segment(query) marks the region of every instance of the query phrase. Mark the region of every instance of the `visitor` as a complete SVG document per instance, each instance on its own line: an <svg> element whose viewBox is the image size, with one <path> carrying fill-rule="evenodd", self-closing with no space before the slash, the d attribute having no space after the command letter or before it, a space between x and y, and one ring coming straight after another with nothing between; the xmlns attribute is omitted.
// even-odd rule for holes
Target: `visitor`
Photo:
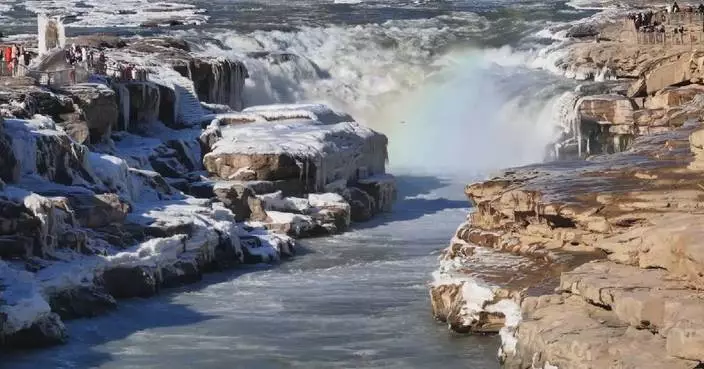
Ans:
<svg viewBox="0 0 704 369"><path fill-rule="evenodd" d="M673 1L672 9L672 13L678 13L680 12L680 8L676 1L674 3Z"/></svg>
<svg viewBox="0 0 704 369"><path fill-rule="evenodd" d="M16 76L18 72L18 68L17 68L19 61L19 48L17 45L13 45L12 50L11 56L13 69L13 75L15 75Z"/></svg>
<svg viewBox="0 0 704 369"><path fill-rule="evenodd" d="M93 68L94 66L93 61L94 63L94 52L93 50L89 50L87 56L87 65L89 68Z"/></svg>
<svg viewBox="0 0 704 369"><path fill-rule="evenodd" d="M701 2L697 8L697 13L702 14L704 14L704 4L702 3Z"/></svg>

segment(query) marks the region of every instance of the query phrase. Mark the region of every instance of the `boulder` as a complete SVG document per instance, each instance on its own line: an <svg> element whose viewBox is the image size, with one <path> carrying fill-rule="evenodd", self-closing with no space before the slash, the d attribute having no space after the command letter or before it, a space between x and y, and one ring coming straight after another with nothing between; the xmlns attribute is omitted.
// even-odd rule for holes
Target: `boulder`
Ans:
<svg viewBox="0 0 704 369"><path fill-rule="evenodd" d="M619 95L596 95L584 97L578 102L578 109L582 118L602 124L621 125L630 125L634 123L633 115L636 108L635 104L627 97Z"/></svg>
<svg viewBox="0 0 704 369"><path fill-rule="evenodd" d="M59 92L72 98L74 103L79 109L81 121L84 121L87 128L90 133L90 143L98 143L109 136L112 128L117 126L119 113L116 93L110 88L101 84L85 83L65 86ZM75 122L70 126L76 126Z"/></svg>
<svg viewBox="0 0 704 369"><path fill-rule="evenodd" d="M646 102L645 107L649 109L665 109L682 106L693 100L695 96L704 93L704 86L696 84L690 85L679 87L668 87L658 91L650 98Z"/></svg>
<svg viewBox="0 0 704 369"><path fill-rule="evenodd" d="M85 286L68 289L59 290L49 295L49 303L53 312L57 313L64 320L96 316L101 315L116 308L117 304L114 298L101 287L96 285Z"/></svg>
<svg viewBox="0 0 704 369"><path fill-rule="evenodd" d="M266 217L264 210L261 205L261 201L257 199L252 190L243 182L234 181L232 182L222 181L216 183L213 190L216 198L224 203L226 207L234 213L236 221L243 221L251 218L253 220L262 219Z"/></svg>
<svg viewBox="0 0 704 369"><path fill-rule="evenodd" d="M210 173L224 179L247 180L263 180L268 181L281 180L300 177L301 171L296 159L286 154L255 154L251 155L243 154L228 154L218 155L210 153L204 157L204 166Z"/></svg>
<svg viewBox="0 0 704 369"><path fill-rule="evenodd" d="M309 194L308 197L309 204L315 209L312 216L315 221L325 228L332 234L344 232L349 228L351 220L351 206L342 196L334 193L325 193L323 194Z"/></svg>
<svg viewBox="0 0 704 369"><path fill-rule="evenodd" d="M161 270L162 286L166 288L175 287L195 283L202 279L202 272L196 260L194 258L189 260L180 260L173 264L162 268Z"/></svg>
<svg viewBox="0 0 704 369"><path fill-rule="evenodd" d="M145 266L117 266L105 270L102 277L104 281L105 287L109 294L117 298L150 297L154 295L158 292L159 286L156 276L152 268Z"/></svg>
<svg viewBox="0 0 704 369"><path fill-rule="evenodd" d="M101 228L113 223L122 223L125 219L130 210L129 204L123 202L117 194L110 193L93 195L82 193L73 193L66 196L77 220L80 225L89 228Z"/></svg>
<svg viewBox="0 0 704 369"><path fill-rule="evenodd" d="M28 328L23 329L5 337L0 336L0 340L4 346L14 348L20 349L41 348L66 343L68 336L65 326L58 315L54 313L49 313L37 320Z"/></svg>
<svg viewBox="0 0 704 369"><path fill-rule="evenodd" d="M396 200L397 196L396 182L394 176L387 174L370 177L358 180L354 185L370 195L374 200L373 214L392 211L393 204Z"/></svg>
<svg viewBox="0 0 704 369"><path fill-rule="evenodd" d="M362 222L370 220L372 218L377 207L374 198L366 192L356 187L349 187L348 191L346 191L346 200L350 203L351 220L355 222Z"/></svg>

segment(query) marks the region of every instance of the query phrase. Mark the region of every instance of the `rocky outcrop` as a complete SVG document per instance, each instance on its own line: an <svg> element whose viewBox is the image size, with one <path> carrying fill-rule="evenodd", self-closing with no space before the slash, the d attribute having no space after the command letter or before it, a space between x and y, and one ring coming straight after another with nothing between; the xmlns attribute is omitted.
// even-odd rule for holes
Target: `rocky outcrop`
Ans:
<svg viewBox="0 0 704 369"><path fill-rule="evenodd" d="M431 287L431 299L435 316L460 332L484 332L488 326L501 329L502 346L499 354L505 368L602 368L606 367L653 368L696 368L704 359L702 333L704 255L699 233L701 194L699 156L702 130L698 121L688 119L664 132L636 138L628 151L595 157L579 162L556 162L513 169L496 178L467 186L466 193L475 208L467 222L459 227ZM528 256L528 260L546 260L555 272L543 279L535 279L535 270L521 270L519 279L499 280L489 271L481 272L482 260L473 255L482 247ZM689 91L661 91L650 103L651 108L659 109L665 100L669 104L686 103L677 109L693 117L701 106L698 98L690 98ZM506 306L521 304L518 321L497 318L495 305L503 301ZM589 115L614 111L589 104ZM539 288L547 279L555 282L555 290Z"/></svg>
<svg viewBox="0 0 704 369"><path fill-rule="evenodd" d="M385 174L387 138L355 122L350 116L319 105L255 107L236 114L222 104L239 109L246 70L241 63L224 59L207 59L191 55L186 41L145 38L126 42L98 36L83 43L121 49L106 51L112 68L142 60L137 68L148 72L147 80L116 77L99 83L83 83L49 91L29 79L0 80L0 198L0 346L31 347L62 343L68 338L61 319L90 317L115 309L118 299L150 297L167 288L200 281L206 272L234 267L243 263L274 263L294 255L297 245L294 238L339 233L348 229L353 217L360 220L390 210L396 195L394 178ZM357 216L349 202L354 197L367 199L354 208L365 216Z"/></svg>
<svg viewBox="0 0 704 369"><path fill-rule="evenodd" d="M220 119L214 120L205 132L220 132L210 136L216 141L209 147L210 151L204 157L204 167L212 174L224 179L252 179L269 181L298 179L310 193L323 191L326 185L339 180L353 181L377 174L383 174L386 160L386 137L352 121L350 117L339 114L320 104L283 106L255 107L245 109L239 117L251 119L254 123L231 125Z"/></svg>
<svg viewBox="0 0 704 369"><path fill-rule="evenodd" d="M88 131L90 140L83 138L81 141L82 136L70 135L80 143L98 143L109 136L112 128L117 126L119 111L115 91L102 84L77 84L63 87L61 93L72 98L79 114L79 121L84 124ZM76 130L75 123L71 127L72 130Z"/></svg>
<svg viewBox="0 0 704 369"><path fill-rule="evenodd" d="M210 103L226 105L237 111L244 109L242 95L245 81L248 77L248 73L246 68L242 62L219 58L220 59L206 60L191 59L185 62L174 65L174 69L179 72L183 76L193 80L197 95L200 101Z"/></svg>

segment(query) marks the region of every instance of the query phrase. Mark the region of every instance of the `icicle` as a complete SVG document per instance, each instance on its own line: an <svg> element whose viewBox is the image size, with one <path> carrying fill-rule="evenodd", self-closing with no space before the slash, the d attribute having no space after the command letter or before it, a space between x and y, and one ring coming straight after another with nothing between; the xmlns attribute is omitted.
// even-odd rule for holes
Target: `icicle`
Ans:
<svg viewBox="0 0 704 369"><path fill-rule="evenodd" d="M577 132L578 153L578 157L581 158L582 156L582 144L581 127L579 127L576 132ZM587 150L589 150L589 138L587 138Z"/></svg>

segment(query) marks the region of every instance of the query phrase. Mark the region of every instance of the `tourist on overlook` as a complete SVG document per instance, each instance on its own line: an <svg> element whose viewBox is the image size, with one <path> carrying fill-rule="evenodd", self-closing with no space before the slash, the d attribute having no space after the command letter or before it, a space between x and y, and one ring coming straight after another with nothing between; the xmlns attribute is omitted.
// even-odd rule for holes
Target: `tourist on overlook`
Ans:
<svg viewBox="0 0 704 369"><path fill-rule="evenodd" d="M680 8L676 1L675 1L672 6L671 11L672 13L676 13L680 12Z"/></svg>

